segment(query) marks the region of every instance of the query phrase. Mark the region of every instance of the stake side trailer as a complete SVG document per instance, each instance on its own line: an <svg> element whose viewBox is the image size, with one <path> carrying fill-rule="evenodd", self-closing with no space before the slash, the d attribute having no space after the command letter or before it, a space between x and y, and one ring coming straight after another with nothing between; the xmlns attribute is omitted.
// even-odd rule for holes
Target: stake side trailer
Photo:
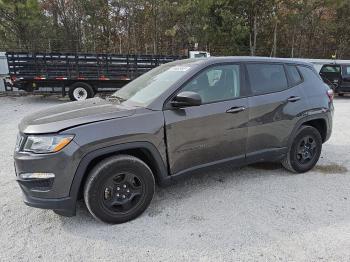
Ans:
<svg viewBox="0 0 350 262"><path fill-rule="evenodd" d="M159 65L180 59L189 58L185 56L143 55L92 54L58 53L40 53L18 52L7 52L6 55L8 64L10 79L10 87L13 87L30 92L38 90L42 88L61 88L62 95L65 96L68 88L68 94L71 100L83 100L94 96L98 92L117 90L132 80ZM206 57L210 56L208 52L190 51L189 57Z"/></svg>

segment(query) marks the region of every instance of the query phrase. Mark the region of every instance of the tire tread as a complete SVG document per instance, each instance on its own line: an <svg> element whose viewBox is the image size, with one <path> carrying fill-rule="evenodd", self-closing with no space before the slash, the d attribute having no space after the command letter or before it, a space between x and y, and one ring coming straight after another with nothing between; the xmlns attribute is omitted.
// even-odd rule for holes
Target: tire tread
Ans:
<svg viewBox="0 0 350 262"><path fill-rule="evenodd" d="M83 195L86 206L89 211L94 218L100 221L110 223L121 223L126 222L133 219L142 214L145 209L146 209L148 205L144 208L141 209L141 211L134 214L128 219L122 219L119 221L111 222L113 221L108 221L101 219L95 211L91 204L89 197L90 190L98 177L101 171L109 164L114 163L118 161L127 161L136 163L141 165L149 171L152 176L153 188L155 187L155 180L152 171L148 165L140 159L136 157L129 155L122 154L115 156L109 157L103 160L96 165L91 171L85 183L84 187L84 191ZM154 193L154 189L153 194L151 200L152 200Z"/></svg>
<svg viewBox="0 0 350 262"><path fill-rule="evenodd" d="M306 125L302 125L298 131L293 139L293 142L290 147L289 146L288 152L284 159L281 162L284 168L293 173L301 173L301 172L295 169L291 161L291 153L292 147L294 143L296 138L299 134L305 130L309 129L316 133L314 134L317 134L318 138L321 142L322 143L322 139L320 134L318 130L312 126ZM315 163L316 164L318 160L318 158ZM322 148L322 144L321 145L321 150Z"/></svg>
<svg viewBox="0 0 350 262"><path fill-rule="evenodd" d="M69 88L68 95L71 101L76 101L73 94L74 89L78 87L82 87L87 90L88 95L87 98L91 98L94 97L95 93L91 85L88 84L84 82L74 82Z"/></svg>

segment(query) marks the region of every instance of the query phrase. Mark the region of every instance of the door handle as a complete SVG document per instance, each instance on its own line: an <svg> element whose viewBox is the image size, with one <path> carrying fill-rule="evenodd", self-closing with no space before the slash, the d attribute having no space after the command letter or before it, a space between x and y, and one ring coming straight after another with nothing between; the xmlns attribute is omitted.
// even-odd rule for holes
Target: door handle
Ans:
<svg viewBox="0 0 350 262"><path fill-rule="evenodd" d="M292 96L288 98L287 101L290 102L295 102L300 100L302 98L298 96Z"/></svg>
<svg viewBox="0 0 350 262"><path fill-rule="evenodd" d="M243 107L233 107L229 109L225 112L227 113L231 113L232 114L241 112L245 110L247 108Z"/></svg>

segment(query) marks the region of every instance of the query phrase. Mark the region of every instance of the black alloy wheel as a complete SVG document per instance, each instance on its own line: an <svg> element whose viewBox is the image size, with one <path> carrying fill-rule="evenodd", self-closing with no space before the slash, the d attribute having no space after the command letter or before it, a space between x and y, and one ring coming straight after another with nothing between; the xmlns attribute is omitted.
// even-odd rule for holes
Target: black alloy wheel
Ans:
<svg viewBox="0 0 350 262"><path fill-rule="evenodd" d="M302 173L306 172L310 170L315 166L319 159L321 153L322 147L322 138L319 131L315 127L305 125L300 127L292 143L286 156L282 161L282 165L288 170L297 173Z"/></svg>
<svg viewBox="0 0 350 262"><path fill-rule="evenodd" d="M139 204L144 190L143 189L144 185L141 179L133 174L129 173L120 173L108 178L104 186L104 190L101 191L101 200L104 207L109 212L113 213L128 212L134 208Z"/></svg>
<svg viewBox="0 0 350 262"><path fill-rule="evenodd" d="M312 136L308 135L305 135L300 141L297 149L295 153L296 155L295 157L300 164L304 165L312 161L315 156L316 156L317 148L317 144L315 140Z"/></svg>

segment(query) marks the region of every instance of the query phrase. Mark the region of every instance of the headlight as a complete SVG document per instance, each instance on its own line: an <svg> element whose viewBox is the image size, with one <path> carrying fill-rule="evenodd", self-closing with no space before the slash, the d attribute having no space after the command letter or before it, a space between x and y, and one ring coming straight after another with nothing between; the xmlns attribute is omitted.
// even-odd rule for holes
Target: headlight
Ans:
<svg viewBox="0 0 350 262"><path fill-rule="evenodd" d="M23 140L23 136L22 136L19 134L18 133L15 147L15 151L18 152L19 150Z"/></svg>
<svg viewBox="0 0 350 262"><path fill-rule="evenodd" d="M74 136L72 135L33 135L27 137L25 144L23 148L23 151L36 153L51 153L60 151L62 149L69 144L72 140Z"/></svg>

